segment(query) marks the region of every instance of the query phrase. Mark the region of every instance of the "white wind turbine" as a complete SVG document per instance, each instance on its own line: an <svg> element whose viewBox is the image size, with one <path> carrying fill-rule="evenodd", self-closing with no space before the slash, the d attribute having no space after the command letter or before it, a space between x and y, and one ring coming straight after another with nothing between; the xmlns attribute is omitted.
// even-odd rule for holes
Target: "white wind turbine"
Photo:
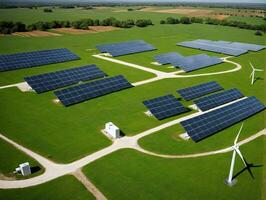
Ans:
<svg viewBox="0 0 266 200"><path fill-rule="evenodd" d="M260 69L257 69L253 66L251 62L250 61L250 65L252 69L252 73L251 71L250 77L252 77L251 84L254 84L255 74L256 71L264 71Z"/></svg>
<svg viewBox="0 0 266 200"><path fill-rule="evenodd" d="M226 183L229 185L233 185L234 183L233 178L233 174L235 161L236 153L237 153L243 162L246 168L247 167L248 167L246 162L239 149L239 145L237 143L238 139L243 127L243 122L237 135L237 136L234 141L234 145L232 146L233 150L233 153L231 163L229 174L228 178L226 179Z"/></svg>

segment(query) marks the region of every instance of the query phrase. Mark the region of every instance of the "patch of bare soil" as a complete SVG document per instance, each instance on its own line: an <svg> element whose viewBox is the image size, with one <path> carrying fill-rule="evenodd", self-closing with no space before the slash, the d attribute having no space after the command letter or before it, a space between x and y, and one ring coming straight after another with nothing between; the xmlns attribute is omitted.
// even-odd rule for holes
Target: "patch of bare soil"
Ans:
<svg viewBox="0 0 266 200"><path fill-rule="evenodd" d="M223 20L229 17L228 15L214 15L211 17L219 20Z"/></svg>
<svg viewBox="0 0 266 200"><path fill-rule="evenodd" d="M120 29L115 27L109 26L89 26L89 30L78 29L70 28L65 28L51 29L54 31L62 33L75 34L87 34L92 33L105 32Z"/></svg>
<svg viewBox="0 0 266 200"><path fill-rule="evenodd" d="M49 32L45 31L41 31L35 30L37 31L23 32L16 32L11 34L15 36L28 37L40 37L55 36L61 36L60 34L56 33Z"/></svg>
<svg viewBox="0 0 266 200"><path fill-rule="evenodd" d="M90 30L92 30L98 32L104 32L116 30L122 29L121 28L110 26L89 26Z"/></svg>
<svg viewBox="0 0 266 200"><path fill-rule="evenodd" d="M3 180L15 180L17 178L13 177L8 177L1 173L0 174L0 179Z"/></svg>
<svg viewBox="0 0 266 200"><path fill-rule="evenodd" d="M162 13L175 14L179 14L193 16L206 16L210 14L211 13L213 13L213 10L205 9L186 8L176 8L174 9L157 10L153 11L154 12Z"/></svg>

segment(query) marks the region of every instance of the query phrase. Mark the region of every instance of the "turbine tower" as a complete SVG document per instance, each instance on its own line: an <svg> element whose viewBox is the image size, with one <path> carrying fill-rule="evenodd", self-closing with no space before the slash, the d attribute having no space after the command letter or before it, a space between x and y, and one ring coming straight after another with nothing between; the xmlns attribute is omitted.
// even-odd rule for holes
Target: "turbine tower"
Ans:
<svg viewBox="0 0 266 200"><path fill-rule="evenodd" d="M256 71L264 71L260 69L257 69L253 66L251 62L250 61L250 65L252 69L252 71L250 75L251 78L252 76L251 83L252 84L254 84L255 74Z"/></svg>
<svg viewBox="0 0 266 200"><path fill-rule="evenodd" d="M226 179L226 183L231 186L235 183L233 179L233 172L234 171L235 159L237 153L243 162L246 168L247 167L248 167L246 162L239 149L239 145L237 143L238 139L243 127L243 122L242 124L237 135L237 136L234 141L234 145L232 146L233 150L233 153L231 163L229 174L228 178Z"/></svg>

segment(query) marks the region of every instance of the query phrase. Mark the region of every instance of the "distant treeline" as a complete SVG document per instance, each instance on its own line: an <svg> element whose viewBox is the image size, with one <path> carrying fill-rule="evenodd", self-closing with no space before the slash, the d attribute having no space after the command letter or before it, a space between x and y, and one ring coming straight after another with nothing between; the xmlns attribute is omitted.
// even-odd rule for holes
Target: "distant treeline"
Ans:
<svg viewBox="0 0 266 200"><path fill-rule="evenodd" d="M37 30L45 31L46 30L56 28L67 28L72 27L78 29L85 29L85 30L89 29L89 26L110 26L124 28L130 28L134 26L141 27L147 27L145 26L153 25L152 21L149 19L139 19L135 21L131 19L130 19L123 21L118 20L112 17L101 20L97 19L84 19L71 22L67 20L63 21L58 21L44 22L40 21L29 25L27 27L24 23L20 22L4 21L0 21L0 33L3 34L10 34L16 32L21 32Z"/></svg>
<svg viewBox="0 0 266 200"><path fill-rule="evenodd" d="M210 18L202 18L194 17L190 18L188 17L184 17L178 18L168 17L167 19L163 20L160 21L161 24L179 24L179 23L183 24L187 24L198 23L202 24L219 25L224 26L237 27L243 29L253 30L257 30L261 31L266 32L266 24L257 25L247 24L246 22L226 20L222 20Z"/></svg>
<svg viewBox="0 0 266 200"><path fill-rule="evenodd" d="M6 0L2 0L0 3L0 7L4 8L8 8L12 6L14 7L18 7L41 6L58 6L75 7L94 6L92 7L101 6L117 7L120 6L124 7L127 6L165 6L174 7L178 6L191 7L198 7L221 8L234 8L239 9L237 8L244 9L266 9L266 4L264 3L242 3L240 2L234 3L226 2L228 3L218 2L189 2L181 1L183 2L158 1L154 2L153 0L149 0L144 2L135 1L137 2L131 1L118 1L120 0L114 1L106 1L106 2L94 0L87 2L82 1L68 2L49 1L43 2L40 1L36 3L36 1L26 1Z"/></svg>

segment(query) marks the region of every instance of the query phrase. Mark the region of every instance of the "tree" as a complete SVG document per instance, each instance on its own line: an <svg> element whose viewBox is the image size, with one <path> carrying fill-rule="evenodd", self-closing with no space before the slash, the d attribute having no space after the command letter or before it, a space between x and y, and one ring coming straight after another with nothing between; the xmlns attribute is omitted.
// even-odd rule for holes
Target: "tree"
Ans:
<svg viewBox="0 0 266 200"><path fill-rule="evenodd" d="M186 17L181 17L180 19L180 23L185 24L191 24L190 18Z"/></svg>
<svg viewBox="0 0 266 200"><path fill-rule="evenodd" d="M255 33L255 35L260 36L264 35L262 33L262 32L257 30Z"/></svg>
<svg viewBox="0 0 266 200"><path fill-rule="evenodd" d="M164 20L160 20L160 24L165 24L167 22Z"/></svg>
<svg viewBox="0 0 266 200"><path fill-rule="evenodd" d="M53 10L48 8L44 8L43 11L47 13L53 12Z"/></svg>

